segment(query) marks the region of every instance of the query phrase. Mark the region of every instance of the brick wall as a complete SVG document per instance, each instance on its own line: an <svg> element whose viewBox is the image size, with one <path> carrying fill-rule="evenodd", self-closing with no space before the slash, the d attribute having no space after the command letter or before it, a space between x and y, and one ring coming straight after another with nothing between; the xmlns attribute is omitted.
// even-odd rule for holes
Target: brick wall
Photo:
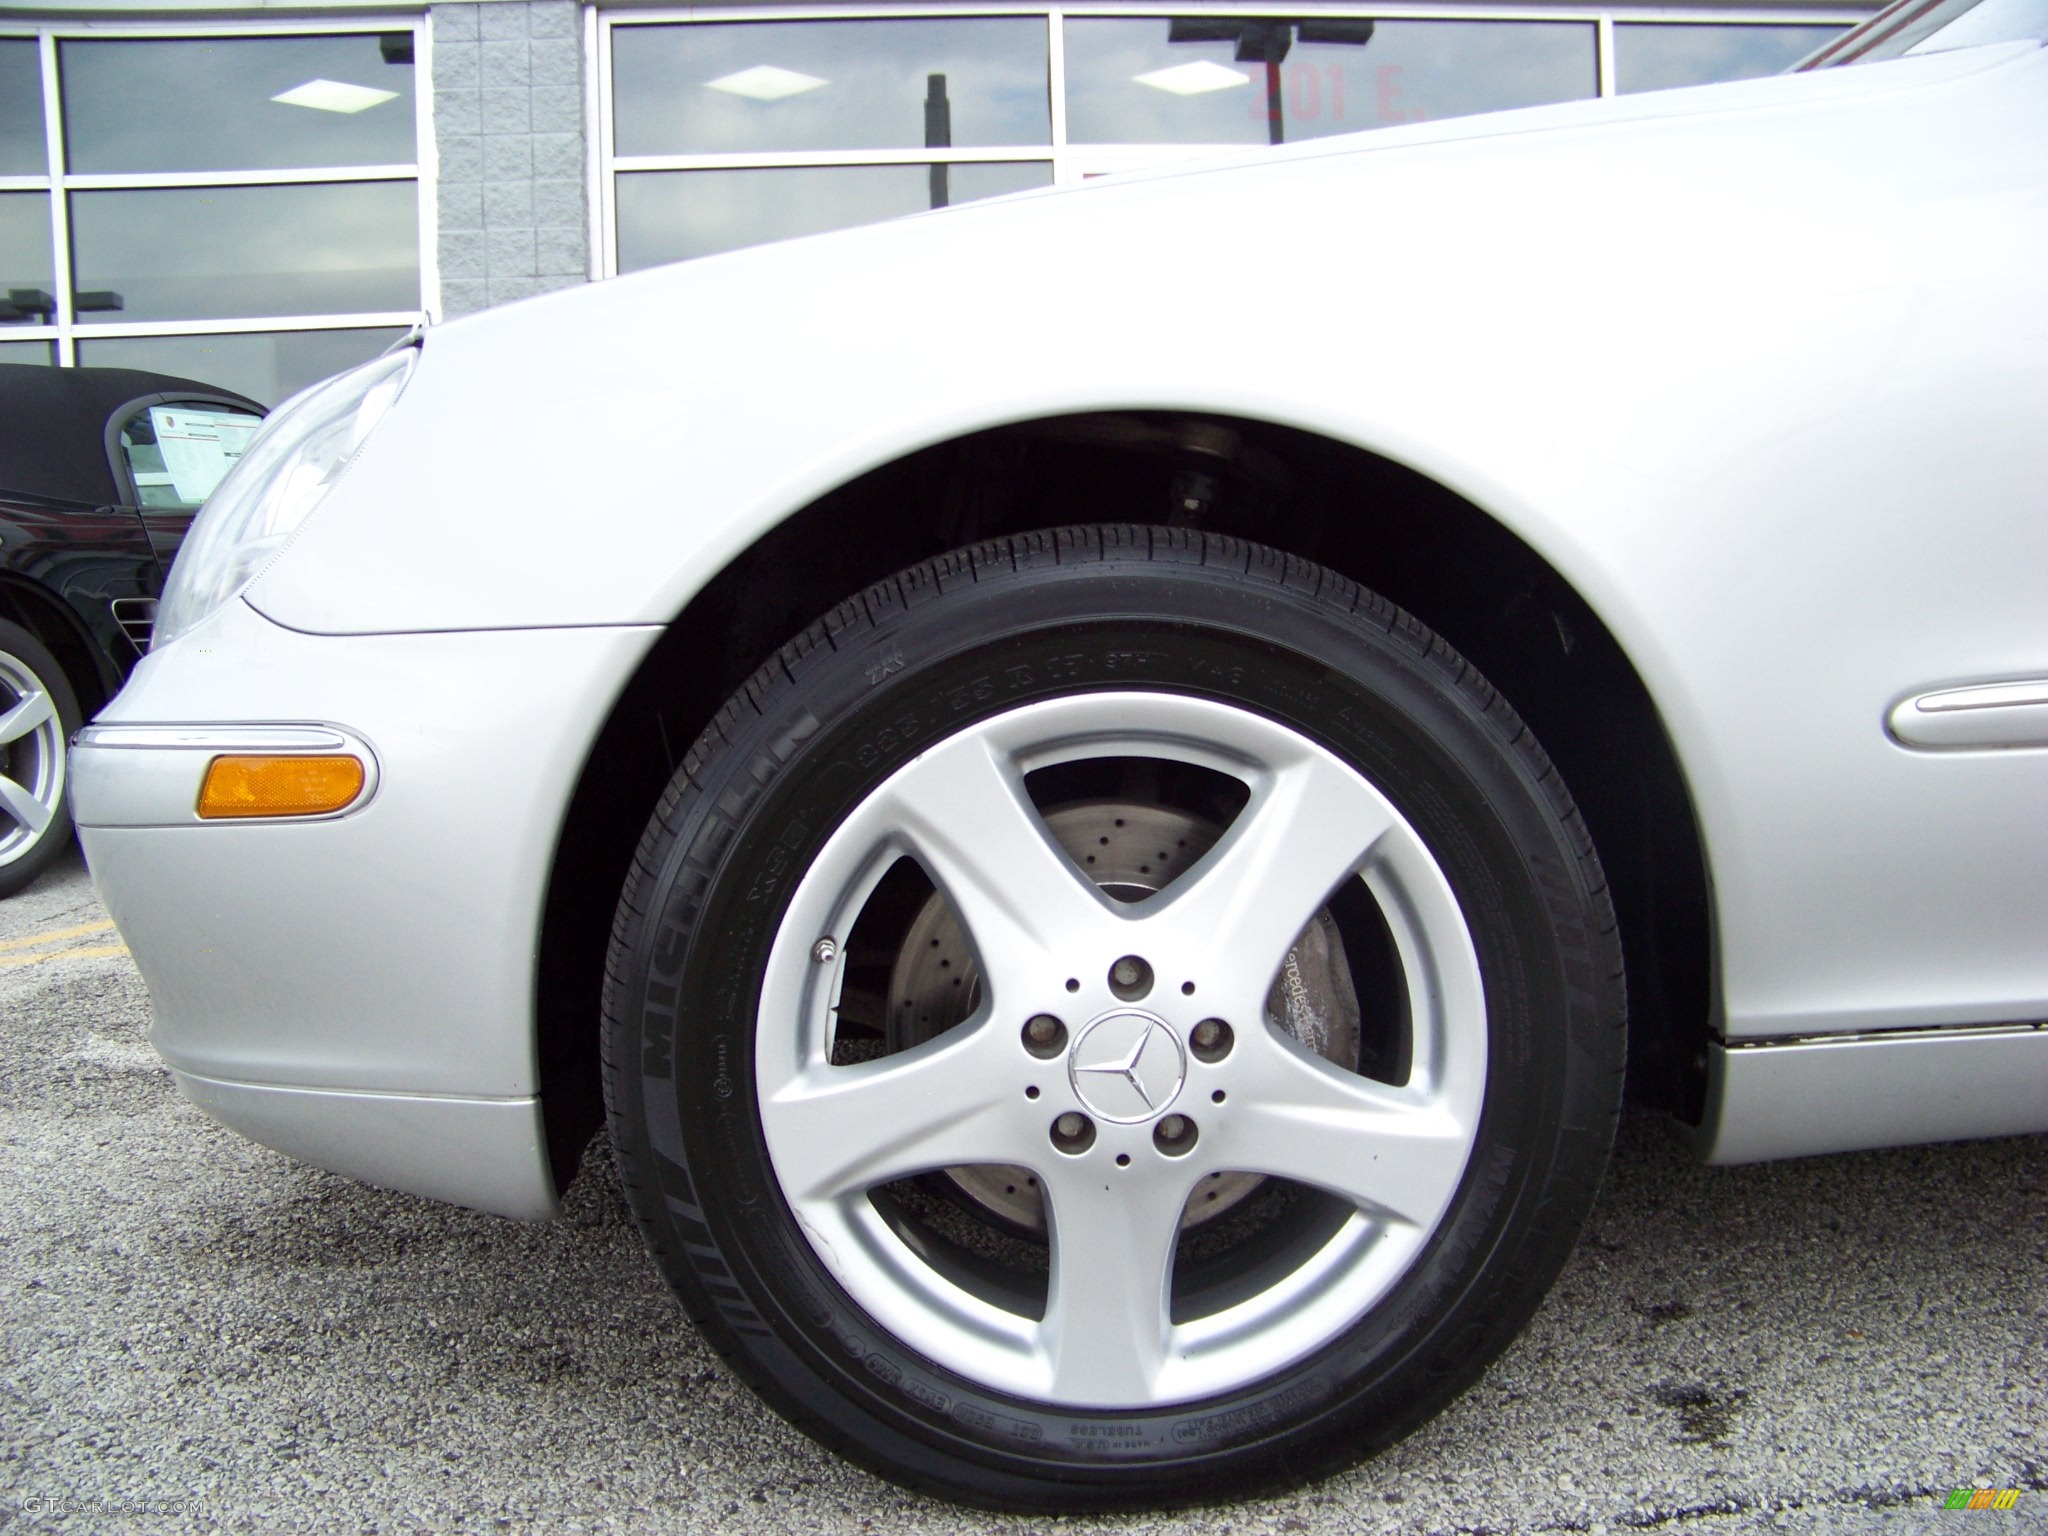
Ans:
<svg viewBox="0 0 2048 1536"><path fill-rule="evenodd" d="M588 280L589 239L586 196L581 21L577 0L485 0L430 6L434 123L439 155L438 246L444 319Z"/></svg>

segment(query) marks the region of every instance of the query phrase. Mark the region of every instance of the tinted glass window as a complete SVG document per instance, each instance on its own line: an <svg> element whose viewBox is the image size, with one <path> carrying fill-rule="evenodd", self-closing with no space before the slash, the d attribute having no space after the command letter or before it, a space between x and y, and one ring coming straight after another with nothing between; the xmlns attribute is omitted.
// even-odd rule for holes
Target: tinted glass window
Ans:
<svg viewBox="0 0 2048 1536"><path fill-rule="evenodd" d="M0 193L0 325L48 322L54 318L54 263L48 194L37 192Z"/></svg>
<svg viewBox="0 0 2048 1536"><path fill-rule="evenodd" d="M198 402L187 404L174 403L150 406L134 414L123 427L118 438L141 506L198 507L240 457L262 419L246 411Z"/></svg>
<svg viewBox="0 0 2048 1536"><path fill-rule="evenodd" d="M410 33L376 36L162 39L65 41L59 52L68 165L79 172L160 172L298 168L411 163L417 158Z"/></svg>
<svg viewBox="0 0 2048 1536"><path fill-rule="evenodd" d="M1614 45L1617 91L1627 93L1759 77L1779 73L1845 30L1841 27L1776 25L1616 24Z"/></svg>
<svg viewBox="0 0 2048 1536"><path fill-rule="evenodd" d="M1047 23L1042 17L623 26L613 32L616 150L623 155L803 150L1040 145L1050 141Z"/></svg>
<svg viewBox="0 0 2048 1536"><path fill-rule="evenodd" d="M618 177L619 267L625 271L760 243L861 224L935 207L935 193L951 205L1052 183L1049 162L1021 163L791 168L628 173Z"/></svg>
<svg viewBox="0 0 2048 1536"><path fill-rule="evenodd" d="M51 343L4 340L0 340L0 364L54 365L54 349Z"/></svg>
<svg viewBox="0 0 2048 1536"><path fill-rule="evenodd" d="M48 171L38 42L31 39L0 39L0 175L45 175Z"/></svg>
<svg viewBox="0 0 2048 1536"><path fill-rule="evenodd" d="M1248 144L1317 137L1387 125L1593 96L1597 93L1595 31L1590 25L1572 23L1386 20L1364 23L1331 18L1069 18L1065 28L1069 139L1073 143ZM1280 133L1273 132L1267 62L1277 59Z"/></svg>
<svg viewBox="0 0 2048 1536"><path fill-rule="evenodd" d="M76 293L81 322L176 318L193 319L412 310L420 305L416 184L405 182L94 191L70 195Z"/></svg>
<svg viewBox="0 0 2048 1536"><path fill-rule="evenodd" d="M166 373L219 387L274 406L310 384L375 357L406 333L404 327L157 337L115 337L84 339L78 343L78 360L82 365L128 367Z"/></svg>

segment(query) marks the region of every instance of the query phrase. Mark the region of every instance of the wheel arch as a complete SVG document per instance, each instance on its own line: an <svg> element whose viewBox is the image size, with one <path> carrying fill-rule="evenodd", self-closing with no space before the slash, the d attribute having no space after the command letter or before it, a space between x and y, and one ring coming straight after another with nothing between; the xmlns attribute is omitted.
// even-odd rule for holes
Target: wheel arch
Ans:
<svg viewBox="0 0 2048 1536"><path fill-rule="evenodd" d="M953 437L874 468L789 513L734 556L686 602L618 696L569 801L545 898L536 974L537 1054L551 1165L566 1186L603 1114L598 1072L598 1002L613 911L648 812L697 733L779 646L830 608L920 560L981 539L1069 523L1173 523L1253 539L1322 564L1381 593L1439 631L1500 687L1545 745L1580 805L1605 865L1621 923L1630 999L1630 1095L1689 1122L1700 1117L1715 975L1709 881L1700 826L1680 763L1649 690L1617 639L1572 584L1524 540L1474 502L1412 468L1352 443L1244 417L1132 411L1046 417Z"/></svg>
<svg viewBox="0 0 2048 1536"><path fill-rule="evenodd" d="M62 666L85 719L89 720L120 689L122 677L93 639L85 622L66 605L30 580L8 571L0 571L0 617L25 628L46 646Z"/></svg>

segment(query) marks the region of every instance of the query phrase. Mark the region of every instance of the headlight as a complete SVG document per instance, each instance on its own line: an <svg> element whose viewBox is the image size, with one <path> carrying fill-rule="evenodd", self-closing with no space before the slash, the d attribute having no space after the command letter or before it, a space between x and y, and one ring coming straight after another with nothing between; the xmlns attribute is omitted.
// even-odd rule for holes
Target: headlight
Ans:
<svg viewBox="0 0 2048 1536"><path fill-rule="evenodd" d="M402 391L417 358L417 348L407 347L301 393L270 416L198 514L174 562L154 624L152 648L167 645L239 594L263 569L342 476L367 436Z"/></svg>

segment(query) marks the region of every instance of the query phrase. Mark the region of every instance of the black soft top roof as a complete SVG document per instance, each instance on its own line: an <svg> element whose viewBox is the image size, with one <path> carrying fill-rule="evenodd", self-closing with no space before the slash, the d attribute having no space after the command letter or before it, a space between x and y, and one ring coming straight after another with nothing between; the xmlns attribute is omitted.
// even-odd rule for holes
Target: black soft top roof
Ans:
<svg viewBox="0 0 2048 1536"><path fill-rule="evenodd" d="M0 490L106 506L120 501L106 440L107 421L122 407L163 396L218 401L265 414L264 406L232 391L180 377L122 368L63 368L31 364L0 364Z"/></svg>

